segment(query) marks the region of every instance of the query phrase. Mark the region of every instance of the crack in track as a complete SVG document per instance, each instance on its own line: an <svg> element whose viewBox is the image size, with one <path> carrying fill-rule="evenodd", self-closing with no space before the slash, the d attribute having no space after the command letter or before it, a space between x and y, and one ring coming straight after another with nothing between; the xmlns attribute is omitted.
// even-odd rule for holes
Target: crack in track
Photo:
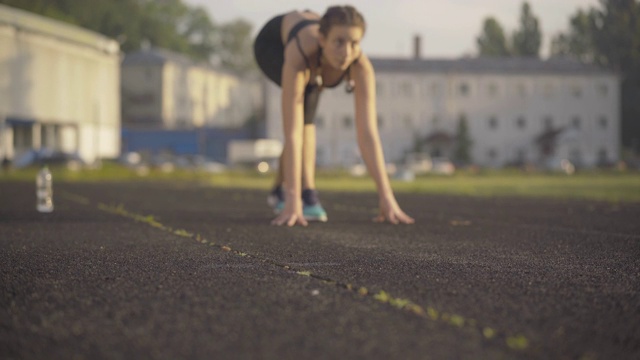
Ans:
<svg viewBox="0 0 640 360"><path fill-rule="evenodd" d="M235 255L262 262L301 276L308 277L320 281L325 284L345 290L360 297L369 298L402 311L406 311L422 319L441 322L459 328L464 328L473 330L489 341L500 341L510 349L520 351L530 348L529 340L525 336L498 330L488 326L483 326L473 319L468 319L460 315L441 312L430 306L424 307L417 304L411 300L395 297L383 290L371 291L365 287L343 282L304 270L298 266L309 265L304 263L295 263L287 264L262 256L250 254L239 250L233 249L227 245L219 244L204 238L199 233L193 233L183 229L176 229L162 224L151 215L143 215L126 210L123 205L111 205L103 203L98 203L97 208L102 211L127 218L137 222L141 222L158 229L178 236L194 240L201 243ZM86 206L92 206L91 200L78 195L64 192L62 196L73 202Z"/></svg>

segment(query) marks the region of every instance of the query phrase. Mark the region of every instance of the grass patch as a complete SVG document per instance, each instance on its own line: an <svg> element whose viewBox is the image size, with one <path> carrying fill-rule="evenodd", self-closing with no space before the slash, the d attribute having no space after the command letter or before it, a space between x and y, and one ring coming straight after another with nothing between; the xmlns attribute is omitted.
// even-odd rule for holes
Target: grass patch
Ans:
<svg viewBox="0 0 640 360"><path fill-rule="evenodd" d="M570 176L552 173L525 173L517 171L505 170L501 171L483 171L476 173L459 172L452 176L439 176L433 175L419 176L412 182L392 180L392 188L398 193L412 193L485 197L509 196L539 198L584 199L614 202L640 202L640 173L627 171L583 171ZM216 174L184 170L177 170L167 173L153 168L146 174L142 175L133 170L111 162L105 162L100 169L90 169L74 171L59 167L51 167L55 182L148 181L195 182L208 186L224 188L244 188L268 190L273 182L273 174L262 174L248 170L237 170ZM375 192L374 182L368 177L356 178L349 175L344 171L335 171L319 170L317 176L317 187L323 191ZM0 181L34 181L38 168L25 169L0 172Z"/></svg>
<svg viewBox="0 0 640 360"><path fill-rule="evenodd" d="M640 174L636 173L592 172L586 172L569 176L557 174L520 174L500 173L468 175L463 174L447 178L428 177L420 179L412 183L394 183L394 190L421 193L461 195L489 197L500 196L543 197L585 199L615 202L625 201L634 202L640 201Z"/></svg>
<svg viewBox="0 0 640 360"><path fill-rule="evenodd" d="M467 173L461 172L453 176L440 176L434 175L420 176L410 183L396 180L391 181L393 189L398 193L412 193L485 197L509 196L515 197L574 199L584 199L614 202L640 202L640 173L634 172L599 171L582 172L569 176L561 174L545 173L525 173L505 170L480 173ZM346 191L375 191L374 182L369 178L354 178L344 174L333 174L333 176L324 176L319 174L317 181L318 188L323 190Z"/></svg>

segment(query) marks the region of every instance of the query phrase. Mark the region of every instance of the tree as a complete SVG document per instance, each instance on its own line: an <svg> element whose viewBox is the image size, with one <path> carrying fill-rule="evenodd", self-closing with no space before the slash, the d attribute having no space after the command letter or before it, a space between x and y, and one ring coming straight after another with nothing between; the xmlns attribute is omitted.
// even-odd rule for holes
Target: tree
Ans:
<svg viewBox="0 0 640 360"><path fill-rule="evenodd" d="M508 47L506 37L503 28L497 20L493 17L489 17L484 20L483 29L481 35L476 39L478 50L480 56L495 56L502 57L509 56L510 52Z"/></svg>
<svg viewBox="0 0 640 360"><path fill-rule="evenodd" d="M471 140L468 128L467 119L465 115L461 115L459 119L456 135L455 147L454 150L453 159L457 164L464 165L471 163L471 154L472 140Z"/></svg>
<svg viewBox="0 0 640 360"><path fill-rule="evenodd" d="M143 16L141 24L141 33L143 40L149 41L151 46L168 49L180 53L189 54L189 44L186 37L179 31L186 27L186 17L188 13L188 7L182 3L182 0L140 0L143 4Z"/></svg>
<svg viewBox="0 0 640 360"><path fill-rule="evenodd" d="M591 63L595 62L597 56L595 51L594 36L593 30L596 25L596 14L595 10L585 11L581 9L570 19L570 28L568 34L560 33L552 39L550 52L551 56L567 56L574 57L583 62L587 63Z"/></svg>
<svg viewBox="0 0 640 360"><path fill-rule="evenodd" d="M632 73L640 76L640 2L636 0L601 0L601 3L604 8L596 12L596 17L594 25L592 28L594 41L597 52L602 56L597 59L599 63L607 66L615 71L623 72L628 75Z"/></svg>
<svg viewBox="0 0 640 360"><path fill-rule="evenodd" d="M601 0L602 8L597 14L593 38L598 55L597 63L604 65L621 75L622 80L621 89L622 137L623 144L629 147L636 153L640 153L640 101L640 2L636 0Z"/></svg>
<svg viewBox="0 0 640 360"><path fill-rule="evenodd" d="M257 69L253 55L252 41L251 36L252 27L250 23L242 19L237 19L233 21L222 25L219 29L219 49L216 53L220 61L223 66L241 73L245 73Z"/></svg>
<svg viewBox="0 0 640 360"><path fill-rule="evenodd" d="M640 89L640 2L636 0L601 0L599 8L591 8L587 11L579 10L570 20L568 32L559 34L555 39L551 54L557 55L572 56L584 62L606 67L620 75L621 86L622 141L624 146L636 152L640 152Z"/></svg>
<svg viewBox="0 0 640 360"><path fill-rule="evenodd" d="M194 59L203 60L209 60L210 56L219 50L218 37L218 30L212 19L208 15L205 9L201 7L189 9L186 15L184 30L182 34L187 40L189 44L189 53Z"/></svg>
<svg viewBox="0 0 640 360"><path fill-rule="evenodd" d="M528 2L524 2L521 9L520 22L520 28L513 33L512 40L512 50L514 55L518 56L535 57L539 57L540 46L542 37L538 19L534 15Z"/></svg>
<svg viewBox="0 0 640 360"><path fill-rule="evenodd" d="M251 47L251 24L243 20L236 20L217 27L203 7L190 7L181 0L102 0L98 1L76 0L0 0L1 3L79 26L102 34L119 41L121 49L125 53L141 49L143 43L147 42L152 46L166 49L187 55L197 61L208 61L212 58L218 58L223 65L238 72L245 72L256 68Z"/></svg>
<svg viewBox="0 0 640 360"><path fill-rule="evenodd" d="M25 10L58 20L74 24L77 24L73 15L65 13L64 9L69 1L60 0L53 4L49 1L45 0L0 0L1 3L8 6Z"/></svg>

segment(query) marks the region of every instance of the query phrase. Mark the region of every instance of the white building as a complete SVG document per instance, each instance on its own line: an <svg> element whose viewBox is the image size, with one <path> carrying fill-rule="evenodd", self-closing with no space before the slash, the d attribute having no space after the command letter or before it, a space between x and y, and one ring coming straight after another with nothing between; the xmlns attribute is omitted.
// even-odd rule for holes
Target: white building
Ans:
<svg viewBox="0 0 640 360"><path fill-rule="evenodd" d="M402 162L405 154L418 148L435 156L452 157L458 125L461 118L466 119L472 143L471 156L474 163L482 166L497 167L518 162L540 163L565 158L585 167L619 159L620 135L620 106L619 79L615 74L568 60L556 59L546 60L515 58L468 58L448 60L424 59L395 59L373 58L372 62L376 72L377 105L381 138L387 162ZM347 166L359 161L355 131L353 94L345 94L344 87L340 86L334 90L324 90L317 114L318 164L326 166ZM282 140L282 125L280 105L280 88L269 83L266 88L267 136Z"/></svg>
<svg viewBox="0 0 640 360"><path fill-rule="evenodd" d="M32 149L46 148L53 151L75 152L86 161L90 162L98 158L113 158L119 156L120 122L120 97L119 86L120 52L118 43L94 32L9 7L0 4L0 158L14 159L22 153Z"/></svg>
<svg viewBox="0 0 640 360"><path fill-rule="evenodd" d="M205 64L198 64L182 55L164 49L146 49L126 55L122 63L122 89L123 125L127 127L139 127L155 129L189 129L203 127L237 127L243 125L250 117L254 116L261 103L259 82L242 79L235 75Z"/></svg>

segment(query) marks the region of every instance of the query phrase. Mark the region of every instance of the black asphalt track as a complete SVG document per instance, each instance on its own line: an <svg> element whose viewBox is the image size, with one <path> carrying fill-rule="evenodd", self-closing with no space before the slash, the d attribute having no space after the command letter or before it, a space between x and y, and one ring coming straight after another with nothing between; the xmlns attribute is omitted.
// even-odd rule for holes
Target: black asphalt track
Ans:
<svg viewBox="0 0 640 360"><path fill-rule="evenodd" d="M586 201L485 198L397 194L402 207L417 220L411 227L371 223L377 203L375 194L322 192L321 198L330 218L328 223L292 228L269 226L272 215L266 205L264 191L208 188L188 183L145 183L55 184L55 211L49 215L35 212L35 191L33 183L0 182L0 359L538 359L640 359L640 203L615 204Z"/></svg>

